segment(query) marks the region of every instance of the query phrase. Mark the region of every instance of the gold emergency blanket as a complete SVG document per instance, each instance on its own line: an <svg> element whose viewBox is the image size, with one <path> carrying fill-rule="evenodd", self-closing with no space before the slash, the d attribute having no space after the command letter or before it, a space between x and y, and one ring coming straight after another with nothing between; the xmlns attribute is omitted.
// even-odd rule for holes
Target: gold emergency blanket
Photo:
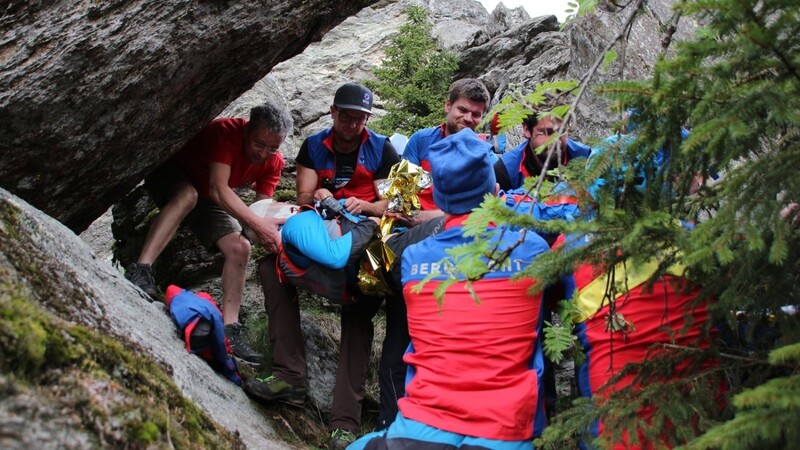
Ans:
<svg viewBox="0 0 800 450"><path fill-rule="evenodd" d="M430 174L418 166L406 160L402 160L393 166L387 179L378 185L378 190L381 198L389 200L386 212L402 214L410 218L418 214L421 208L420 202L417 194L432 185ZM388 286L383 277L381 268L389 270L397 256L382 242L381 238L390 234L394 226L395 218L384 215L381 220L379 238L368 247L365 254L362 258L358 276L358 286L365 295L381 296L390 293Z"/></svg>

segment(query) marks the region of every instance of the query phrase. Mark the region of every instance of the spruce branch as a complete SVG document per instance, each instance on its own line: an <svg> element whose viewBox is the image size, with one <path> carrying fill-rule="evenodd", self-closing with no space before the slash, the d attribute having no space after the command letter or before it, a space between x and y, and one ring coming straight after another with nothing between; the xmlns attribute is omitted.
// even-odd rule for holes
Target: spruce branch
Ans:
<svg viewBox="0 0 800 450"><path fill-rule="evenodd" d="M752 42L758 46L773 53L791 75L798 81L800 81L800 73L797 68L793 65L791 59L782 50L775 46L774 40L765 40L760 38L753 33L746 27L741 27L740 32ZM746 14L753 22L757 23L759 27L763 28L764 26L763 22L760 17L755 14L752 9L744 8Z"/></svg>
<svg viewBox="0 0 800 450"><path fill-rule="evenodd" d="M612 49L615 44L626 37L638 12L644 0L632 0L621 8L625 8L634 2L634 6L626 19L619 33L610 41L606 45L589 70L581 78L577 88L578 92L572 102L557 132L551 138L552 142L549 144L546 158L536 184L533 188L526 191L526 195L532 197L536 202L540 197L541 190L551 159L555 155L560 169L561 163L561 145L559 137L566 133L570 123L576 119L575 111L587 88L605 59L605 54ZM503 263L510 251L498 253L499 244L503 240L499 239L497 244L487 256L498 265ZM521 238L512 246L515 247L521 244L524 238L524 232ZM501 238L509 227L504 225L501 229ZM534 106L521 99L522 103L535 110ZM558 94L565 95L573 90Z"/></svg>
<svg viewBox="0 0 800 450"><path fill-rule="evenodd" d="M736 355L724 352L718 352L719 356L726 359L739 361L753 365L778 366L783 364L774 364L767 360L761 359L755 357ZM675 344L665 343L659 343L658 346L667 349L688 352L702 353L706 351L695 347L683 346ZM786 367L795 367L792 365L783 365Z"/></svg>
<svg viewBox="0 0 800 450"><path fill-rule="evenodd" d="M661 55L663 57L668 49L672 42L673 37L677 30L678 25L682 14L680 10L676 10L671 17L669 22L666 26L661 41L662 50Z"/></svg>

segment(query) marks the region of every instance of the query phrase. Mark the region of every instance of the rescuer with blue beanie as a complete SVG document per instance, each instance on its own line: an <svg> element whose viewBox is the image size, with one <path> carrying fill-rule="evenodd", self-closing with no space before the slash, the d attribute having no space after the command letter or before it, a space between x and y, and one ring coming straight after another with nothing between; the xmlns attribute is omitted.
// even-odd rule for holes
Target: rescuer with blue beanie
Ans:
<svg viewBox="0 0 800 450"><path fill-rule="evenodd" d="M411 344L403 359L409 366L404 396L398 400L399 413L388 429L368 434L349 446L349 450L385 448L413 448L417 450L437 450L443 448L490 448L494 450L533 450L533 438L540 434L545 424L544 404L539 387L544 362L537 340L542 318L542 294L531 289L537 281L531 277L514 279L539 256L549 251L547 243L535 232L509 229L502 233L493 233L495 225L487 224L488 245L508 252L508 261L497 265L476 280L470 280L458 270L445 270L457 264L450 252L453 248L474 243L477 238L466 232L464 225L469 213L496 190L496 182L486 143L478 138L473 131L466 129L442 139L429 149L434 202L445 214L443 230L405 248L401 257L401 278ZM488 258L479 256L488 267Z"/></svg>
<svg viewBox="0 0 800 450"><path fill-rule="evenodd" d="M437 207L446 213L455 215L468 213L480 204L487 193L495 193L496 183L494 172L488 150L491 145L479 138L472 130L467 128L445 138L430 147L429 156L431 167L431 175L434 187L434 201Z"/></svg>

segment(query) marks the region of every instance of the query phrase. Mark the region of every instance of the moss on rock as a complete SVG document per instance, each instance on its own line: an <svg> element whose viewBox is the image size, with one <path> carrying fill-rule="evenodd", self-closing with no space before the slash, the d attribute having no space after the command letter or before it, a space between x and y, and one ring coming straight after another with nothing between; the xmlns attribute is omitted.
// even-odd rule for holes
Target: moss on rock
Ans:
<svg viewBox="0 0 800 450"><path fill-rule="evenodd" d="M0 286L0 373L16 384L44 392L56 390L66 395L54 396L54 401L62 402L79 416L84 431L95 436L99 445L117 448L207 448L244 449L244 445L239 437L223 429L201 410L183 396L170 378L149 358L136 354L121 343L94 330L61 320L31 302L26 287L5 283Z"/></svg>

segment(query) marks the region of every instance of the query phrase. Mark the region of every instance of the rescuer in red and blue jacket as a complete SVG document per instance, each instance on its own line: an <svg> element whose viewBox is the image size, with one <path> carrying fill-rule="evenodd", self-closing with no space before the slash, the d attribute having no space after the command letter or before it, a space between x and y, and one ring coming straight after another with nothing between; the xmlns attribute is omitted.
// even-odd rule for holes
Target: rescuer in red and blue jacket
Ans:
<svg viewBox="0 0 800 450"><path fill-rule="evenodd" d="M577 384L581 395L587 397L599 396L604 399L615 392L632 385L634 377L629 375L617 380L611 380L628 364L653 359L664 351L658 344L707 350L716 332L706 330L709 318L706 301L699 301L700 286L692 283L684 276L685 268L678 264L669 267L665 273L653 279L658 267L658 261L636 264L629 259L609 271L595 265L581 264L576 267L573 274L564 278L565 298L573 298L578 309L575 330L586 359L576 370ZM602 436L611 441L613 449L648 449L664 447L664 442L656 445L639 433L636 440L631 439L626 429L619 440L612 438L612 430L605 430L602 418L589 429L591 436ZM715 361L705 362L700 370L687 359L671 367L671 372L663 381L673 380L690 375L714 365ZM645 421L651 420L653 415L652 407L636 413ZM615 296L607 297L607 289L612 283L620 288ZM570 242L562 247L582 246L588 237L580 241ZM561 237L555 246L561 246L565 239ZM583 442L581 448L593 448Z"/></svg>
<svg viewBox="0 0 800 450"><path fill-rule="evenodd" d="M561 125L561 121L550 117L538 118L536 114L531 114L525 120L522 125L525 141L510 151L502 155L494 165L494 169L497 182L502 190L506 191L522 187L524 179L531 176L539 176L543 168L547 155L546 151L538 155L533 151L540 146L545 145ZM562 165L566 165L570 160L580 157L587 158L591 152L591 147L564 136L560 137ZM559 164L554 154L548 165L548 170L553 169Z"/></svg>
<svg viewBox="0 0 800 450"><path fill-rule="evenodd" d="M343 201L344 208L352 215L382 217L389 201L379 198L377 184L388 177L391 167L400 160L389 139L365 128L372 113L373 96L370 90L358 83L346 83L337 89L330 110L333 121L333 127L306 138L297 155L297 201L299 205L311 204L329 197ZM272 254L263 259L259 268L269 320L269 337L273 352L272 376L259 380L247 380L244 385L246 392L263 400L279 400L302 406L307 384L305 351L296 288L278 280L276 258ZM338 446L340 437L359 431L368 366L374 331L372 319L382 304L383 298L357 297L354 302L341 308L341 345L329 425L334 435L332 444ZM398 336L393 335L385 341L379 376L381 387L381 416L395 416L382 410L388 408L390 412L398 397L392 386L398 384L402 391L404 368L401 354L407 343L402 334L406 324L404 315L394 313L396 304L402 305L402 299L387 298L387 327L402 330Z"/></svg>
<svg viewBox="0 0 800 450"><path fill-rule="evenodd" d="M376 180L388 178L388 174L383 174L379 172L382 167L393 164L392 159L396 162L399 158L387 138L363 127L358 136L359 142L352 143L359 146L358 151L342 152L338 150L336 128L330 128L310 136L303 142L296 161L304 168L300 172L310 169L314 171L316 182L312 189L305 189L297 194L312 194L319 189L327 189L335 199L345 199L354 198L363 202L371 203L379 199L374 184ZM343 111L341 115L347 123L360 122L361 118L352 119ZM360 214L365 211L350 209L351 213ZM313 183L304 184L303 188L309 188Z"/></svg>
<svg viewBox="0 0 800 450"><path fill-rule="evenodd" d="M520 212L528 205L533 216L540 220L548 220L555 217L570 221L587 216L580 211L577 196L564 184L560 183L550 195L534 204L523 187L524 180L528 177L541 175L547 156L546 152L536 155L535 148L546 144L561 125L561 121L550 117L539 118L536 113L526 117L522 125L523 133L526 140L513 149L503 154L494 165L494 171L498 185L503 190L507 205L513 208L519 202L523 207L516 210ZM565 165L574 158L588 157L591 151L590 147L565 136L560 136L559 141L561 148L561 164ZM555 413L556 393L554 366L545 359L545 367L544 386L548 417ZM559 233L547 233L537 230L550 245L554 242ZM544 317L549 321L554 302L548 301L545 305ZM558 163L555 153L548 162L548 170L556 168Z"/></svg>
<svg viewBox="0 0 800 450"><path fill-rule="evenodd" d="M448 89L448 99L445 103L444 108L446 115L445 122L438 126L420 130L412 134L403 152L403 158L421 167L428 172L432 171L429 156L430 147L448 136L467 128L475 131L489 107L490 95L484 84L479 79L467 78L454 81ZM422 212L414 218L416 223L420 223L441 214L433 199L433 191L436 187L428 187L418 195L423 211L436 211L436 214ZM490 146L488 151L493 161L497 159Z"/></svg>
<svg viewBox="0 0 800 450"><path fill-rule="evenodd" d="M446 250L471 242L473 238L464 236L463 224L471 210L480 204L485 195L497 193L492 166L487 150L490 146L469 130L462 130L432 146L429 153L436 205L445 213L444 230L409 247L402 253L402 280L412 347L404 358L410 367L405 396L399 401L400 413L388 430L367 435L352 444L349 449L408 448L420 449L461 448L506 450L531 449L535 423L543 414L542 404L539 400L537 339L541 318L542 294L531 294L530 287L537 282L532 279L510 280L513 276L533 262L537 256L550 250L545 241L534 232L507 231L498 243L502 249L516 245L506 263L470 285L481 301L476 301L466 288L467 280L462 278L446 289L441 307L433 293L448 276L439 274L417 291L415 287L429 274L435 273L444 259L452 260Z"/></svg>

